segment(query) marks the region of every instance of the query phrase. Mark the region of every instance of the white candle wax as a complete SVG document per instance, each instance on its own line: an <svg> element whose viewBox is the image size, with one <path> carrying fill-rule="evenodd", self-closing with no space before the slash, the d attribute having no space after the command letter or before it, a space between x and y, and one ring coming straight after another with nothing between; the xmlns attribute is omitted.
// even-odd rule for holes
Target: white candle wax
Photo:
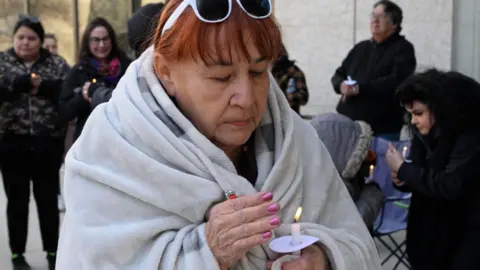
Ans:
<svg viewBox="0 0 480 270"><path fill-rule="evenodd" d="M300 228L300 224L296 223L293 223L291 226L291 227L292 245L296 245L301 244L301 237Z"/></svg>

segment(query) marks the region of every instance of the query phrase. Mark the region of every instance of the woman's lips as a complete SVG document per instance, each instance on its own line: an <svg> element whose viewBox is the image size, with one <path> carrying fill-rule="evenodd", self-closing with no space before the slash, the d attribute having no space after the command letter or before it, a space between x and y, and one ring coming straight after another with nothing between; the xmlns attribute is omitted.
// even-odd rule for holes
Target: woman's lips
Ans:
<svg viewBox="0 0 480 270"><path fill-rule="evenodd" d="M242 121L234 121L228 122L231 124L238 127L245 127L249 125L250 121L248 120L244 120Z"/></svg>

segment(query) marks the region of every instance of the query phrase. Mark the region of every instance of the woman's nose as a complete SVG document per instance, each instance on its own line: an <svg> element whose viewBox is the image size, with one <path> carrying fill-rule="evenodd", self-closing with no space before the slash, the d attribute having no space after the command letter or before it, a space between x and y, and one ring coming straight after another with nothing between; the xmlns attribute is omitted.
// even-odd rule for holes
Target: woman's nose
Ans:
<svg viewBox="0 0 480 270"><path fill-rule="evenodd" d="M414 125L418 122L417 121L415 117L412 117L410 122L411 122L412 125Z"/></svg>
<svg viewBox="0 0 480 270"><path fill-rule="evenodd" d="M245 82L239 83L236 87L235 93L231 100L231 105L233 105L241 107L247 109L253 105L254 103L254 97L252 89L253 89L251 84L249 80Z"/></svg>

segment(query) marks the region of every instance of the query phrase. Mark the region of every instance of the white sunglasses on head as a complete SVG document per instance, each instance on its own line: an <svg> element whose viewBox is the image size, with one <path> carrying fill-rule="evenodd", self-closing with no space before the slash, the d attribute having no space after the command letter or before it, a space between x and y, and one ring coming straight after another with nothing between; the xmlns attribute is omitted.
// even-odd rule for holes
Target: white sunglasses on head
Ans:
<svg viewBox="0 0 480 270"><path fill-rule="evenodd" d="M219 23L226 20L230 16L234 0L183 0L181 4L176 9L169 18L162 29L162 35L173 26L173 25L188 6L191 6L198 19L206 23ZM239 6L251 17L257 19L263 19L269 17L272 12L272 5L271 0L236 0Z"/></svg>

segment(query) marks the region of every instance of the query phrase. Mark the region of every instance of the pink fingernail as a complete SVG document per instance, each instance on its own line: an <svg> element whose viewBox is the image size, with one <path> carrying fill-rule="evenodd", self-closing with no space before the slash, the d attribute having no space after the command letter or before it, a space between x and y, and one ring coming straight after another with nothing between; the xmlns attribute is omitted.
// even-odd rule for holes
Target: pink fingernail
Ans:
<svg viewBox="0 0 480 270"><path fill-rule="evenodd" d="M270 224L274 226L279 224L280 221L278 217L275 217L270 220Z"/></svg>
<svg viewBox="0 0 480 270"><path fill-rule="evenodd" d="M277 211L278 209L278 205L279 204L275 203L273 204L272 204L268 207L268 211L273 213Z"/></svg>
<svg viewBox="0 0 480 270"><path fill-rule="evenodd" d="M266 239L267 239L271 238L272 234L271 232L266 232L263 234L263 238Z"/></svg>
<svg viewBox="0 0 480 270"><path fill-rule="evenodd" d="M269 201L273 198L273 194L270 192L267 193L262 196L263 201L264 200L265 201Z"/></svg>

